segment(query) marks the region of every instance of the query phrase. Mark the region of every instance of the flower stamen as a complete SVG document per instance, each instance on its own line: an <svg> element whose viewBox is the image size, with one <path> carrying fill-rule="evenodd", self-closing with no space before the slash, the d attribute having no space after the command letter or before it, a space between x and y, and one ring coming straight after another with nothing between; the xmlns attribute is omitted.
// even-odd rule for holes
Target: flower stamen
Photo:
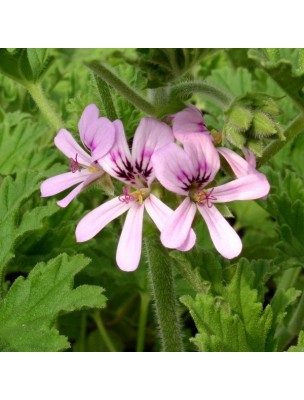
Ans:
<svg viewBox="0 0 304 400"><path fill-rule="evenodd" d="M212 201L217 200L217 198L216 197L212 195L214 188L212 188L209 192L205 191L206 190L201 189L195 192L193 196L193 200L197 202L199 206L203 206L203 205L207 204L207 207L210 208L212 207Z"/></svg>
<svg viewBox="0 0 304 400"><path fill-rule="evenodd" d="M81 170L81 167L79 163L78 162L77 158L78 154L76 153L75 161L73 158L70 158L70 169L72 173L74 173Z"/></svg>

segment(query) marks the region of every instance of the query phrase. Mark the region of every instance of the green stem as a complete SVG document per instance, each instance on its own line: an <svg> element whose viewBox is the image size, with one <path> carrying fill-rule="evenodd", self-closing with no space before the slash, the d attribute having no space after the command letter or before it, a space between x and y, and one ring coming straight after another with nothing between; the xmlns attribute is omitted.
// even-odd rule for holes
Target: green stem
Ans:
<svg viewBox="0 0 304 400"><path fill-rule="evenodd" d="M285 140L277 140L270 144L266 147L262 156L258 161L258 167L266 163L277 153L291 140L299 134L304 131L304 114L300 114L291 122L284 132Z"/></svg>
<svg viewBox="0 0 304 400"><path fill-rule="evenodd" d="M80 352L85 352L86 348L85 343L86 334L87 320L87 316L86 311L83 311L81 315L81 319L80 334Z"/></svg>
<svg viewBox="0 0 304 400"><path fill-rule="evenodd" d="M200 275L198 270L194 270L186 258L184 253L179 252L170 253L175 262L175 267L182 276L196 292L206 294L211 286L203 281Z"/></svg>
<svg viewBox="0 0 304 400"><path fill-rule="evenodd" d="M118 118L113 101L109 88L108 84L102 79L95 74L94 75L94 76L99 93L106 113L106 115L109 119L113 121L117 119Z"/></svg>
<svg viewBox="0 0 304 400"><path fill-rule="evenodd" d="M302 269L302 267L297 267L299 268L290 268L285 271L284 272L279 282L276 290L279 291L279 290L283 290L285 291L292 287L294 287L300 273Z"/></svg>
<svg viewBox="0 0 304 400"><path fill-rule="evenodd" d="M57 131L63 127L63 123L60 118L53 109L45 95L41 86L39 83L36 84L28 82L23 84L29 92L33 99L37 105L41 112L52 127Z"/></svg>
<svg viewBox="0 0 304 400"><path fill-rule="evenodd" d="M95 322L99 332L106 346L110 352L115 352L117 351L109 335L108 334L106 329L103 323L100 312L98 311L97 311L93 314L93 318Z"/></svg>
<svg viewBox="0 0 304 400"><path fill-rule="evenodd" d="M146 327L148 312L150 301L150 296L146 293L141 293L140 297L141 299L140 309L139 324L137 339L137 343L136 350L138 352L143 352L144 350L145 337Z"/></svg>
<svg viewBox="0 0 304 400"><path fill-rule="evenodd" d="M95 62L86 64L95 74L115 89L131 103L136 107L145 113L149 115L155 115L156 111L155 107L151 104L143 97L133 88L129 84L124 81L112 70L107 66Z"/></svg>
<svg viewBox="0 0 304 400"><path fill-rule="evenodd" d="M162 351L171 352L180 352L184 350L183 345L181 329L175 294L173 275L172 269L167 252L158 245L152 237L144 240L146 255L149 271L149 275L152 293L155 305L156 316L159 328L159 331L162 343Z"/></svg>
<svg viewBox="0 0 304 400"><path fill-rule="evenodd" d="M229 106L233 100L233 97L229 94L221 89L213 85L206 82L198 81L190 81L188 82L182 82L171 86L171 98L178 98L182 99L188 98L191 94L195 93L199 93L212 100L223 109L226 110Z"/></svg>
<svg viewBox="0 0 304 400"><path fill-rule="evenodd" d="M283 350L298 336L299 332L303 329L304 323L304 292L303 292L297 307L295 310L293 315L288 325L288 327L279 333L279 348Z"/></svg>

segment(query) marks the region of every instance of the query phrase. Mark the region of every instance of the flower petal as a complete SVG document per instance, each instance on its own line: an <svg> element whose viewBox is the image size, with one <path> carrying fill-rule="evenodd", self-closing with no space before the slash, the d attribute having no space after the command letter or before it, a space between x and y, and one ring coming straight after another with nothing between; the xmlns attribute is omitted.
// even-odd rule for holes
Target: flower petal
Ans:
<svg viewBox="0 0 304 400"><path fill-rule="evenodd" d="M67 207L74 198L84 189L90 184L97 179L102 176L103 172L103 171L96 173L90 173L85 180L70 192L66 197L56 203L58 205L63 208Z"/></svg>
<svg viewBox="0 0 304 400"><path fill-rule="evenodd" d="M210 235L215 247L220 254L224 257L230 259L237 257L240 253L242 249L242 244L241 240L236 232L217 209L214 205L210 209L206 206L197 206L198 209L205 221L207 225Z"/></svg>
<svg viewBox="0 0 304 400"><path fill-rule="evenodd" d="M143 220L144 204L140 204L136 201L132 206L128 212L123 228L118 245L117 250L116 257L116 261L120 269L126 271L133 271L137 268L140 261L142 245L142 234Z"/></svg>
<svg viewBox="0 0 304 400"><path fill-rule="evenodd" d="M174 142L174 137L171 128L166 124L153 118L148 117L142 118L135 133L132 148L132 158L136 171L141 174L150 182L154 179L154 175L151 158L154 152L167 144Z"/></svg>
<svg viewBox="0 0 304 400"><path fill-rule="evenodd" d="M174 212L173 210L151 193L150 196L144 201L145 208L147 212L159 230L162 231L162 230L169 218ZM194 245L196 241L196 236L192 228L185 242L180 246L176 249L183 251L187 251L191 249Z"/></svg>
<svg viewBox="0 0 304 400"><path fill-rule="evenodd" d="M207 184L207 183L212 181L219 170L220 166L220 161L219 156L217 150L214 145L212 136L198 133L189 133L184 139L183 145L185 151L189 156L195 168L197 180L203 184Z"/></svg>
<svg viewBox="0 0 304 400"><path fill-rule="evenodd" d="M230 149L222 147L221 148L217 148L218 152L223 156L230 166L237 178L239 178L255 172L256 171L254 167L248 162L240 156L235 152Z"/></svg>
<svg viewBox="0 0 304 400"><path fill-rule="evenodd" d="M176 249L185 252L191 250L194 246L196 242L196 235L193 229L191 229L188 235L188 236L183 244Z"/></svg>
<svg viewBox="0 0 304 400"><path fill-rule="evenodd" d="M103 117L98 119L90 124L82 135L82 139L87 148L91 151L92 157L92 161L96 161L100 159L106 155L110 151L114 144L115 140L115 127L113 123L108 119Z"/></svg>
<svg viewBox="0 0 304 400"><path fill-rule="evenodd" d="M174 143L170 143L154 153L152 157L152 162L156 177L165 188L173 192L183 195L187 195L192 180L195 176L195 169L188 154L180 147Z"/></svg>
<svg viewBox="0 0 304 400"><path fill-rule="evenodd" d="M86 166L91 166L91 158L79 145L71 134L65 129L61 129L56 136L54 140L55 144L60 151L69 158L71 158L75 160L77 155L77 160L79 164Z"/></svg>
<svg viewBox="0 0 304 400"><path fill-rule="evenodd" d="M82 141L86 146L85 139L85 135L89 125L98 120L99 115L99 111L97 106L94 104L89 104L84 110L78 124L78 127L80 135Z"/></svg>
<svg viewBox="0 0 304 400"><path fill-rule="evenodd" d="M177 113L173 116L173 132L176 139L182 143L184 143L184 140L189 133L205 133L209 136L209 132L205 125L201 112L195 107L189 107Z"/></svg>
<svg viewBox="0 0 304 400"><path fill-rule="evenodd" d="M126 211L132 206L133 202L127 204L119 200L119 197L117 197L103 204L87 214L84 218L81 219L77 226L76 231L76 236L77 242L83 242L88 240L92 238L100 231L110 222L122 214Z"/></svg>
<svg viewBox="0 0 304 400"><path fill-rule="evenodd" d="M261 198L265 196L269 193L270 187L269 183L266 178L264 174L257 172L256 173L247 175L227 183L214 188L212 194L216 199L211 202L217 203L221 203L233 201L238 200L251 200Z"/></svg>
<svg viewBox="0 0 304 400"><path fill-rule="evenodd" d="M127 183L135 184L134 177L134 173L132 160L129 148L127 143L123 125L119 119L113 122L116 133L116 139L114 144L112 148L108 154L100 160L98 161L101 166L107 173L115 178Z"/></svg>
<svg viewBox="0 0 304 400"><path fill-rule="evenodd" d="M85 170L81 170L74 173L70 172L57 175L46 180L42 183L40 189L42 197L47 197L55 195L77 184L86 180L89 175L91 175L90 171Z"/></svg>
<svg viewBox="0 0 304 400"><path fill-rule="evenodd" d="M169 218L161 233L161 240L164 246L171 248L177 248L184 245L188 237L194 217L196 212L196 208L193 202L187 197L181 204L173 213Z"/></svg>

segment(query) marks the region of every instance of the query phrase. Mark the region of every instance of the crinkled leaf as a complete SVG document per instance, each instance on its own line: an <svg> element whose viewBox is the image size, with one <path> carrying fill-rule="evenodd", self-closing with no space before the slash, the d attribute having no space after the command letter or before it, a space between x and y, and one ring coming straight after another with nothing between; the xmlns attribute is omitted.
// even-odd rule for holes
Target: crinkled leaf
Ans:
<svg viewBox="0 0 304 400"><path fill-rule="evenodd" d="M42 223L44 218L55 213L59 209L53 204L39 207L28 210L21 214L20 208L24 202L32 196L38 189L41 175L34 173L19 173L15 180L10 176L5 177L2 182L0 188L0 242L1 246L0 257L0 271L2 271L7 264L14 256L14 247L17 241L26 234L42 227Z"/></svg>
<svg viewBox="0 0 304 400"><path fill-rule="evenodd" d="M46 263L40 263L35 266L27 278L20 277L16 279L0 306L0 350L5 351L59 351L70 347L67 339L54 328L55 321L60 313L65 313L84 308L101 308L105 306L106 298L102 293L103 289L96 286L83 285L73 289L74 276L89 263L89 259L81 255L75 256L70 258L64 254Z"/></svg>

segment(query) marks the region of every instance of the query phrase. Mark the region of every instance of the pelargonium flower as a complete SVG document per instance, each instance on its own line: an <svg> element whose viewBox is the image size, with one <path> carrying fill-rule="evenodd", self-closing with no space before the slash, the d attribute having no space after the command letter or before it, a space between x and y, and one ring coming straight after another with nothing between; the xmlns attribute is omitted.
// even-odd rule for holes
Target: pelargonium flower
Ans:
<svg viewBox="0 0 304 400"><path fill-rule="evenodd" d="M191 133L183 141L184 150L175 143L171 143L154 153L152 160L155 172L157 178L164 187L173 192L186 197L180 205L169 218L161 232L161 240L164 246L171 248L178 248L188 236L197 209L206 222L213 243L220 254L229 259L239 255L243 246L238 235L214 205L216 203L224 203L237 200L249 200L261 198L268 194L270 188L267 179L262 173L256 172L245 175L228 183L215 187L208 187L215 177L220 167L219 155L213 144L211 137L197 133Z"/></svg>
<svg viewBox="0 0 304 400"><path fill-rule="evenodd" d="M104 117L99 118L99 111L95 104L90 104L84 110L78 124L81 139L83 144L91 152L91 156L78 144L71 134L65 129L61 129L56 136L54 140L55 144L60 151L70 159L70 172L64 173L50 178L44 181L41 186L41 197L47 197L55 195L73 186L77 185L68 195L56 203L61 207L65 207L86 187L94 181L101 177L104 172L98 163L98 160L105 156L113 146L115 139L115 128L113 123L108 119Z"/></svg>
<svg viewBox="0 0 304 400"><path fill-rule="evenodd" d="M151 162L151 158L156 151L174 141L172 129L164 123L152 118L143 118L140 123L135 133L131 153L127 143L123 126L120 121L115 121L116 135L116 142L108 155L99 161L102 168L113 177L121 181L125 184L121 195L101 205L86 215L79 223L76 229L76 237L78 242L86 241L92 238L114 219L128 211L119 241L117 250L116 259L118 265L122 270L131 271L136 269L140 261L142 244L142 232L144 209L145 209L160 231L173 211L154 195L151 192L151 186L155 176L154 169ZM193 231L189 229L188 233L179 244L179 249L186 251L194 245L196 237Z"/></svg>
<svg viewBox="0 0 304 400"><path fill-rule="evenodd" d="M193 133L198 133L212 137L206 126L201 112L195 106L191 106L172 116L172 127L175 138L181 143L191 138ZM245 175L256 172L256 163L254 154L243 147L244 159L232 150L224 147L217 147L217 151L224 157L230 166L237 178Z"/></svg>

